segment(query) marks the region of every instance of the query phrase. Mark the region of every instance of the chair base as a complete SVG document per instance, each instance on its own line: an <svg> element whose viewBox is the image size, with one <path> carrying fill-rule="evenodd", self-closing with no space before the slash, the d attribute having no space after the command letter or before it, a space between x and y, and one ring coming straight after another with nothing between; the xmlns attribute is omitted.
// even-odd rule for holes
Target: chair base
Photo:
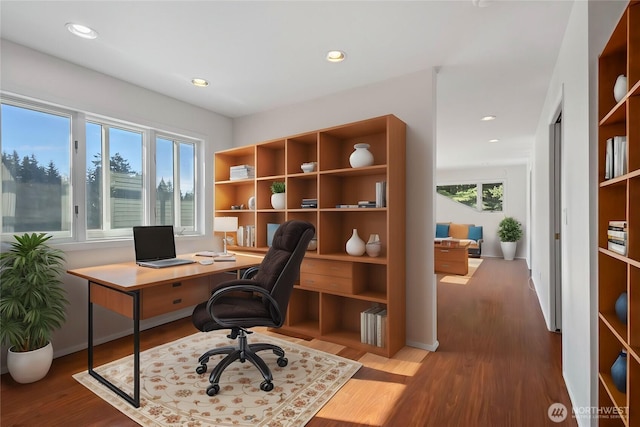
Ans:
<svg viewBox="0 0 640 427"><path fill-rule="evenodd" d="M248 360L259 370L264 379L260 386L261 390L270 392L273 388L271 371L262 358L256 354L258 351L270 350L278 357L277 362L278 366L282 367L287 366L288 360L284 357L286 352L280 347L272 344L264 343L258 343L248 344L247 337L251 332L241 328L234 328L228 338L233 339L238 338L238 347L230 346L216 348L208 351L199 357L199 361L200 365L195 369L198 374L204 374L207 370L207 363L211 356L224 354L226 355L215 367L210 374L209 379L210 385L207 389L207 394L212 397L220 391L219 380L224 370L232 363L237 360L243 363Z"/></svg>

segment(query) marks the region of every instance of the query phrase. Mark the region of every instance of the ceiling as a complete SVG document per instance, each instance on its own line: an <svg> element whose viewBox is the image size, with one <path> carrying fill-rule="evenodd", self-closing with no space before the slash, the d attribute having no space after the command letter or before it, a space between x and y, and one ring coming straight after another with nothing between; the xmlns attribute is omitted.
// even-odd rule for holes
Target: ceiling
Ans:
<svg viewBox="0 0 640 427"><path fill-rule="evenodd" d="M573 3L569 1L479 1L453 1L283 1L4 1L0 2L0 36L5 39L233 118L256 113L408 74L437 66L437 164L441 168L523 163L527 160L550 78ZM64 27L70 21L94 28L100 35L93 41L72 36ZM346 61L337 64L325 61L326 52L334 48L346 51ZM189 83L194 76L210 80L208 88L196 88ZM481 116L496 115L495 121L481 122Z"/></svg>

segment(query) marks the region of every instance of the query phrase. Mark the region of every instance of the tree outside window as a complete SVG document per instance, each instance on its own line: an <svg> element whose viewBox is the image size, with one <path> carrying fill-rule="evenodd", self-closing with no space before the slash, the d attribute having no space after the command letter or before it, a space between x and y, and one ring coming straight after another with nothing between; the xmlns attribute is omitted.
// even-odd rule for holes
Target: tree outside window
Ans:
<svg viewBox="0 0 640 427"><path fill-rule="evenodd" d="M504 190L504 186L501 181L496 183L485 183L442 185L436 187L437 193L449 198L452 200L479 211L492 212L502 212L503 208Z"/></svg>

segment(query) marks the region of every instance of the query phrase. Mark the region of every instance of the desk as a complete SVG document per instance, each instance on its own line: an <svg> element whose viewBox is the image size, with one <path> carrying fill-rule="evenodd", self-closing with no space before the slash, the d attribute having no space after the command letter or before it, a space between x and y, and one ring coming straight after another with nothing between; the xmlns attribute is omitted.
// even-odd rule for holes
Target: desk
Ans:
<svg viewBox="0 0 640 427"><path fill-rule="evenodd" d="M237 254L235 262L215 262L209 265L202 265L197 263L158 269L140 267L133 262L122 263L69 270L69 274L88 280L88 373L137 408L140 404L140 364L139 325L141 320L195 305L208 299L212 291L211 276L219 273L239 270L258 265L263 260L261 255ZM134 334L134 384L133 397L93 370L93 307L94 303L132 319ZM186 258L194 257L194 253L178 256Z"/></svg>

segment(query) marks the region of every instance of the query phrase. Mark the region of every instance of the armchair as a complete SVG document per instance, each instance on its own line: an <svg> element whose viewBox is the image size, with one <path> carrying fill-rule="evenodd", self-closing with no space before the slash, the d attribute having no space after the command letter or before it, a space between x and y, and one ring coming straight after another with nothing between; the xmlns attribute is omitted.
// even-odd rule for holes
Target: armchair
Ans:
<svg viewBox="0 0 640 427"><path fill-rule="evenodd" d="M277 362L280 367L286 366L288 361L282 348L269 343L247 343L247 335L253 333L246 328L261 326L278 328L283 325L290 296L294 285L299 276L300 266L309 242L316 232L314 226L307 222L294 220L283 223L275 232L272 245L266 254L260 266L246 271L242 278L222 283L213 293L209 300L196 306L192 315L192 322L199 331L207 332L220 329L231 329L228 339L237 339L237 345L211 349L201 356L196 371L199 375L207 372L207 363L212 355L226 355L211 372L209 379L210 384L206 391L209 396L215 396L220 390L219 381L223 371L234 361L239 360L243 363L248 360L259 370L265 380L259 386L264 392L273 390L271 371L262 358L256 354L258 351L271 350L278 356Z"/></svg>

